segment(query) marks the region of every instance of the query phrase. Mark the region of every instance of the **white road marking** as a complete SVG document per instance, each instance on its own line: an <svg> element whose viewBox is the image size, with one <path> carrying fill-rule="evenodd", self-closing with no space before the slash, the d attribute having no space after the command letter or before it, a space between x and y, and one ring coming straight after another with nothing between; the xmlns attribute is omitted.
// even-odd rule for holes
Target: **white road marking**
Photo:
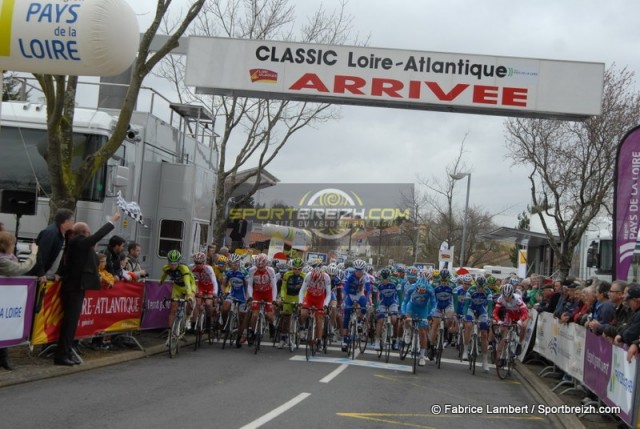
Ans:
<svg viewBox="0 0 640 429"><path fill-rule="evenodd" d="M329 363L345 365L350 365L393 370L407 372L412 372L412 366L404 365L362 360L354 360L347 358L341 358L319 357L317 356L310 358L309 362ZM294 356L289 359L295 361L306 361L306 356Z"/></svg>
<svg viewBox="0 0 640 429"><path fill-rule="evenodd" d="M270 421L279 415L283 413L289 409L293 407L311 395L310 393L302 393L297 396L266 414L259 418L240 428L241 429L254 429L259 427Z"/></svg>
<svg viewBox="0 0 640 429"><path fill-rule="evenodd" d="M345 364L342 364L337 368L319 381L322 383L328 383L342 372L349 366Z"/></svg>

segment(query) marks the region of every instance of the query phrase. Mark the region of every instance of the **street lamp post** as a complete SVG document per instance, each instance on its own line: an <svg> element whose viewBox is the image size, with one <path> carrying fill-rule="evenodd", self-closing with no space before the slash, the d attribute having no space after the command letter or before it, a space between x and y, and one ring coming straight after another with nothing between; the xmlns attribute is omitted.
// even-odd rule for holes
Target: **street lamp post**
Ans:
<svg viewBox="0 0 640 429"><path fill-rule="evenodd" d="M465 209L464 214L463 227L463 231L461 247L460 254L460 267L462 267L464 263L465 259L465 251L467 234L468 222L468 211L470 188L470 181L471 173L458 173L449 175L455 180L462 180L466 175L467 179L467 187Z"/></svg>

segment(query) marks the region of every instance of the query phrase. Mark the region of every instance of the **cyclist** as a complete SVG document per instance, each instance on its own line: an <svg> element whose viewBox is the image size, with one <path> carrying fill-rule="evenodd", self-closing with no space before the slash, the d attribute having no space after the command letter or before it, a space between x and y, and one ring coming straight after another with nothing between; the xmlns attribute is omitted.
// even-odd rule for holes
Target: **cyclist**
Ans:
<svg viewBox="0 0 640 429"><path fill-rule="evenodd" d="M207 317L206 320L206 328L209 329L211 321L214 320L214 297L218 297L219 286L212 267L206 263L206 254L202 252L198 252L193 255L194 263L189 266L197 285L196 300L196 305L194 311L194 320L198 319L199 313L203 300Z"/></svg>
<svg viewBox="0 0 640 429"><path fill-rule="evenodd" d="M266 301L265 314L269 324L273 323L274 316L272 303L276 301L277 295L277 289L275 272L271 266L268 266L268 257L264 254L255 255L254 266L249 269L247 280L247 286L249 299L253 300L251 319L249 327L249 344L251 345L253 341L253 327L255 326L259 311L260 305L259 301Z"/></svg>
<svg viewBox="0 0 640 429"><path fill-rule="evenodd" d="M482 356L483 358L482 367L485 372L488 372L488 332L490 331L488 314L492 312L493 295L486 285L486 279L481 276L476 279L476 285L469 288L466 292L466 298L463 313L465 315L464 332L464 343L463 360L468 359L468 349L471 339L472 322L476 320L479 324ZM466 277L463 281L467 281Z"/></svg>
<svg viewBox="0 0 640 429"><path fill-rule="evenodd" d="M186 314L191 314L193 307L193 303L196 290L195 280L192 273L187 265L181 263L182 256L180 252L174 249L168 252L167 257L167 264L163 265L160 283L161 285L168 277L172 283L171 305L168 317L168 325L170 329L176 316L178 300L183 298L187 298L187 309ZM189 329L190 321L187 321L187 329Z"/></svg>
<svg viewBox="0 0 640 429"><path fill-rule="evenodd" d="M358 259L353 262L352 272L346 276L343 288L345 296L344 303L344 316L342 328L343 339L342 346L342 351L347 351L349 338L347 333L352 307L359 306L362 317L366 315L367 299L365 295L365 289L369 288L368 276L364 271L367 265L365 261Z"/></svg>
<svg viewBox="0 0 640 429"><path fill-rule="evenodd" d="M228 259L226 256L222 255L218 255L216 259L215 265L212 266L218 284L221 284L224 277L224 273L227 267Z"/></svg>
<svg viewBox="0 0 640 429"><path fill-rule="evenodd" d="M457 320L453 302L453 290L455 286L450 280L450 272L446 269L442 269L438 273L434 272L433 277L432 284L436 298L436 305L431 316L433 320L430 333L430 345L428 354L429 360L433 360L435 352L434 345L441 318L444 317L449 320L446 324L447 332L444 334L457 332Z"/></svg>
<svg viewBox="0 0 640 429"><path fill-rule="evenodd" d="M466 301L466 295L467 291L473 282L473 277L469 274L465 274L458 277L459 281L459 285L453 291L455 311L459 321L465 318L464 308ZM457 341L462 341L462 338L458 338Z"/></svg>
<svg viewBox="0 0 640 429"><path fill-rule="evenodd" d="M335 265L329 265L326 270L326 271L330 278L331 282L331 299L329 304L329 308L331 324L331 335L337 335L336 327L341 326L342 322L341 317L338 313L337 308L343 303L343 282L339 275L339 268Z"/></svg>
<svg viewBox="0 0 640 429"><path fill-rule="evenodd" d="M316 320L316 331L314 335L318 344L320 344L324 326L324 309L328 306L331 299L331 281L328 274L322 271L321 266L317 265L304 279L303 283L298 296L298 300L303 303L302 306L307 308L314 307L316 308L315 316ZM305 326L309 311L303 307L300 316L301 326Z"/></svg>
<svg viewBox="0 0 640 429"><path fill-rule="evenodd" d="M493 311L493 320L500 325L504 324L517 323L519 330L519 342L515 351L516 355L520 354L522 344L526 330L528 321L528 310L520 295L515 294L515 287L508 282L502 286L500 295L496 301ZM504 326L501 330L502 334L502 341L497 346L497 355L500 356L507 332Z"/></svg>
<svg viewBox="0 0 640 429"><path fill-rule="evenodd" d="M423 367L426 363L425 354L427 343L427 334L428 324L426 320L432 312L436 303L436 299L433 287L430 285L427 277L422 277L409 287L405 293L401 308L401 313L405 319L404 326L403 343L407 344L411 342L411 333L410 318L414 318L421 319L419 323L420 353L418 365Z"/></svg>
<svg viewBox="0 0 640 429"><path fill-rule="evenodd" d="M221 287L225 295L225 299L222 305L222 311L223 325L226 325L226 321L234 299L240 301L239 309L240 323L239 329L242 333L246 328L246 324L247 320L246 315L246 302L248 297L247 288L247 284L245 272L241 267L242 256L237 254L232 254L229 259L230 269L226 270L223 277Z"/></svg>
<svg viewBox="0 0 640 429"><path fill-rule="evenodd" d="M380 280L373 286L379 298L379 303L376 309L376 326L375 331L376 347L382 350L381 330L388 310L391 315L391 321L393 328L392 337L392 343L394 351L398 349L396 334L397 315L399 308L395 282L391 279L391 272L388 268L384 268L379 272Z"/></svg>
<svg viewBox="0 0 640 429"><path fill-rule="evenodd" d="M290 263L290 270L283 274L280 290L280 303L282 304L280 329L281 335L280 342L277 348L283 348L288 339L288 334L290 323L290 319L295 307L299 301L299 293L303 283L305 275L302 271L304 264L303 260L299 258L293 258Z"/></svg>

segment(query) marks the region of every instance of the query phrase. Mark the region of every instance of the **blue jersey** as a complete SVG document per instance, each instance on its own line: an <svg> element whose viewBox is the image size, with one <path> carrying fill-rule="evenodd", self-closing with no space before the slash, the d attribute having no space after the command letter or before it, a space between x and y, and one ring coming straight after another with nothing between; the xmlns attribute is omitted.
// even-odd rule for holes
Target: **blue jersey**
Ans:
<svg viewBox="0 0 640 429"><path fill-rule="evenodd" d="M426 314L430 314L435 305L436 299L433 287L428 282L426 279L420 279L417 283L411 284L407 290L406 289L400 313L405 314L408 307L422 308L426 309ZM424 292L420 293L418 288L424 288Z"/></svg>
<svg viewBox="0 0 640 429"><path fill-rule="evenodd" d="M387 307L393 304L398 304L398 298L396 290L396 284L392 281L388 281L386 284L382 281L375 285L375 289L378 293L379 299L379 304Z"/></svg>
<svg viewBox="0 0 640 429"><path fill-rule="evenodd" d="M454 284L450 282L441 283L439 280L438 282L432 284L436 298L436 302L437 308L442 310L453 304L453 292Z"/></svg>
<svg viewBox="0 0 640 429"><path fill-rule="evenodd" d="M457 286L453 291L456 304L455 310L458 315L463 315L464 313L465 299L466 293L467 295L467 290L464 289L463 286Z"/></svg>
<svg viewBox="0 0 640 429"><path fill-rule="evenodd" d="M227 270L224 274L227 281L227 287L229 290L229 295L243 302L245 302L247 298L247 290L246 285L245 274L241 271L237 271Z"/></svg>
<svg viewBox="0 0 640 429"><path fill-rule="evenodd" d="M365 293L365 288L369 290L370 286L368 281L368 277L364 272L360 280L356 277L355 273L351 273L346 279L344 283L343 290L346 295L357 296Z"/></svg>
<svg viewBox="0 0 640 429"><path fill-rule="evenodd" d="M483 288L481 291L477 286L472 286L467 290L465 308L465 315L471 309L476 315L486 314L489 306L493 300L491 291L487 288Z"/></svg>

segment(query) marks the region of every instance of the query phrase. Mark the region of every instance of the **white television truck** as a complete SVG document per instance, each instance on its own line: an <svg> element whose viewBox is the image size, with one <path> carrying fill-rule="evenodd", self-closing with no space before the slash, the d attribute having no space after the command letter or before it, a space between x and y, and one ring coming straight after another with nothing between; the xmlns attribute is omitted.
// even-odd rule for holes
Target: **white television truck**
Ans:
<svg viewBox="0 0 640 429"><path fill-rule="evenodd" d="M212 128L204 125L212 119L200 106L172 105L166 109L170 117L167 122L148 112L136 111L131 119L130 130L124 143L84 190L76 208L76 220L87 222L93 230L103 224L112 211L119 190L127 201L137 202L142 210L144 226L124 216L116 227L115 233L128 240L134 240L142 245L141 263L152 277L158 277L169 250L178 249L186 256L204 247L211 236L210 227L213 213L215 174L218 154L215 150ZM0 219L10 231L15 231L16 221L19 220L18 239L23 242L31 242L48 223L50 184L45 157L48 146L46 131L46 109L45 105L26 102L3 102L0 111L0 189L5 197L22 193L33 193L35 200L34 214L22 215L2 213ZM78 162L104 144L110 136L118 114L118 110L76 108L74 120L74 157Z"/></svg>

